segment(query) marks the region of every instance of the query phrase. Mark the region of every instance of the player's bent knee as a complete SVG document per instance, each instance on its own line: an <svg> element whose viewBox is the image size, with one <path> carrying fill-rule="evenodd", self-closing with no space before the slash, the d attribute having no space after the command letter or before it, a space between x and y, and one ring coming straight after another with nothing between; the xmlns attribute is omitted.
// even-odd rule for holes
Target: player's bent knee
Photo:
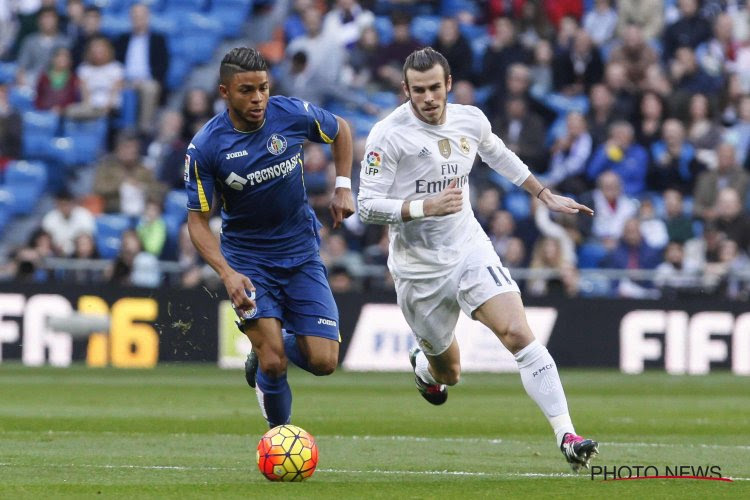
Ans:
<svg viewBox="0 0 750 500"><path fill-rule="evenodd" d="M522 349L532 341L533 341L534 337L525 321L519 321L509 324L506 330L501 335L504 344L510 351L514 353Z"/></svg>
<svg viewBox="0 0 750 500"><path fill-rule="evenodd" d="M262 372L271 377L277 378L285 373L287 369L287 361L285 357L274 355L268 355L265 360L263 356L259 356L260 368Z"/></svg>
<svg viewBox="0 0 750 500"><path fill-rule="evenodd" d="M324 376L332 374L335 370L337 366L337 359L333 358L327 358L323 359L312 360L310 363L310 368L312 373L317 376Z"/></svg>

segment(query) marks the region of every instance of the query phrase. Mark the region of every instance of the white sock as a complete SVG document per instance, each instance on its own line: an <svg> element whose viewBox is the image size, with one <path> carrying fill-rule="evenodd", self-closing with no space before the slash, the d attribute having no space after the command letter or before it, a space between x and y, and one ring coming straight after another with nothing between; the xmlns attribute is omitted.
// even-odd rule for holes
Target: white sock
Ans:
<svg viewBox="0 0 750 500"><path fill-rule="evenodd" d="M415 374L421 379L425 382L433 385L438 383L434 378L429 370L429 363L425 354L421 350L417 353L416 360Z"/></svg>
<svg viewBox="0 0 750 500"><path fill-rule="evenodd" d="M559 446L565 433L575 433L568 411L566 399L555 363L547 349L535 340L515 355L523 385L527 393L543 411L554 431L556 438L557 446Z"/></svg>

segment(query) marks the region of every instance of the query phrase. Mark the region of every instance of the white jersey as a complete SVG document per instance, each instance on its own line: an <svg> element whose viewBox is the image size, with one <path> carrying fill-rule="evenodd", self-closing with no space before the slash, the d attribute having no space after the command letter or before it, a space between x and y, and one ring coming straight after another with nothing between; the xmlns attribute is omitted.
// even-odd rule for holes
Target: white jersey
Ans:
<svg viewBox="0 0 750 500"><path fill-rule="evenodd" d="M528 168L491 130L490 123L482 111L472 106L447 104L445 124L431 125L417 119L408 101L375 125L368 137L360 178L358 201L360 216L365 223L390 224L390 243L389 268L394 277L411 279L430 278L447 274L471 248L471 241L487 239L471 208L468 178L477 153L491 167L516 185L521 185L531 173ZM445 216L427 217L407 222L401 220L402 202L429 198L443 191L454 178L463 190L463 207L460 212Z"/></svg>

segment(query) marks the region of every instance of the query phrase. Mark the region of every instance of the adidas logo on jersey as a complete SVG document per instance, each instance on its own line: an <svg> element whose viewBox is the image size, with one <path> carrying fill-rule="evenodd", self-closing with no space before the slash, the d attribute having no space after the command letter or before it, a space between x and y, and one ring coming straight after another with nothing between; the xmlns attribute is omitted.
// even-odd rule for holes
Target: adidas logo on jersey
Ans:
<svg viewBox="0 0 750 500"><path fill-rule="evenodd" d="M418 155L419 158L425 158L430 156L431 155L431 151L425 147L424 146Z"/></svg>

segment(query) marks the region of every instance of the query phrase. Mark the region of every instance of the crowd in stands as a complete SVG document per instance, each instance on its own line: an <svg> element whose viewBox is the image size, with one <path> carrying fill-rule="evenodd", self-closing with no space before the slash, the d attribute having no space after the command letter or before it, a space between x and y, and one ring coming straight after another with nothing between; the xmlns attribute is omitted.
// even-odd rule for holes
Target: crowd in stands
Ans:
<svg viewBox="0 0 750 500"><path fill-rule="evenodd" d="M63 277L83 283L95 279L154 287L165 281L159 262L176 262L181 272L175 286L220 286L215 276L199 258L187 235L182 180L184 151L194 133L223 106L215 88L185 87L191 69L202 63L216 64L221 39L258 47L271 64L272 92L300 97L348 119L355 135L354 190L369 128L403 101L401 68L407 54L427 44L442 52L451 64L453 83L450 102L478 106L487 114L497 135L549 186L594 208L594 218L554 214L478 161L470 180L473 209L506 267L531 270L519 283L529 295L663 297L708 294L747 300L750 291L750 0L436 0L425 2L406 0L152 0L141 3L129 0L0 0L0 184L0 232L17 216L29 216L35 205L11 182L44 182L57 206L41 218L28 244L14 249L0 264L0 278L39 281L64 278L44 266L44 258L107 259L111 264L96 278L84 267ZM389 289L387 227L363 225L356 216L332 232L327 206L332 192L334 172L329 150L315 143L305 146L305 180L311 204L323 224L321 251L334 291ZM77 189L86 169L91 172L90 190ZM647 271L612 278L607 269Z"/></svg>

